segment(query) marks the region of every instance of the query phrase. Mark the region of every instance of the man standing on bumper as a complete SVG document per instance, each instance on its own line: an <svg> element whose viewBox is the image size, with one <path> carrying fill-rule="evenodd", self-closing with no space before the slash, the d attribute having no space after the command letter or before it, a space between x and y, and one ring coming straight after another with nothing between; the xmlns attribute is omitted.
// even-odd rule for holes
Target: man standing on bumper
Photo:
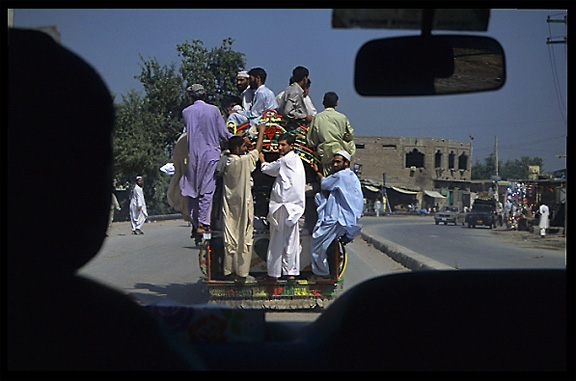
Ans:
<svg viewBox="0 0 576 381"><path fill-rule="evenodd" d="M186 124L187 138L189 156L186 170L180 181L180 185L182 196L188 197L188 210L193 226L193 234L198 235L209 229L212 200L216 185L215 176L215 169L221 155L220 140L229 140L233 135L228 130L218 107L205 103L206 92L203 86L199 84L194 84L187 89L193 103L182 111L182 115Z"/></svg>
<svg viewBox="0 0 576 381"><path fill-rule="evenodd" d="M262 152L260 156L261 168L262 173L276 177L270 197L268 220L270 224L270 240L267 253L268 277L274 280L278 278L283 274L288 276L288 279L293 279L300 274L300 260L299 251L300 241L298 220L303 215L305 206L305 171L301 158L293 151L295 139L292 135L284 134L278 138L280 158L273 162L267 163Z"/></svg>
<svg viewBox="0 0 576 381"><path fill-rule="evenodd" d="M251 174L255 169L262 149L265 124L257 125L259 133L255 149L246 154L247 144L246 139L236 135L229 140L229 152L222 156L218 165L218 173L222 175L223 183L222 229L224 240L224 258L223 273L226 278L234 278L240 281L253 280L249 275L253 238L254 207L251 186Z"/></svg>

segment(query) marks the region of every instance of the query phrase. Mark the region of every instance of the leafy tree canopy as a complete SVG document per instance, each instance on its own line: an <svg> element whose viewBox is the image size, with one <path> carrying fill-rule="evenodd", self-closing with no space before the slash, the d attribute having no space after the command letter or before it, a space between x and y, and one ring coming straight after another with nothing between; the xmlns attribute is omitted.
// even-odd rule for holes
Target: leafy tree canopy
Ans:
<svg viewBox="0 0 576 381"><path fill-rule="evenodd" d="M178 54L181 58L180 64L160 65L155 57L147 59L140 55L140 74L134 76L143 84L143 94L132 90L121 96L121 101L116 106L116 117L113 137L114 161L114 178L117 185L134 184L135 175L142 175L145 181L144 190L150 215L173 212L166 199L166 192L171 178L158 169L171 160L174 144L185 128L181 113L191 103L186 91L187 86L196 83L202 84L207 90L207 102L220 106L222 99L225 95L237 94L236 83L236 73L245 68L245 54L232 50L233 40L229 38L222 41L220 46L208 50L199 39L177 45Z"/></svg>
<svg viewBox="0 0 576 381"><path fill-rule="evenodd" d="M534 157L524 156L519 159L508 160L505 162L499 161L499 176L503 179L527 179L529 176L529 166L543 166L544 159L539 157ZM488 179L496 173L495 160L495 156L493 153L484 159L484 163L476 162L471 169L471 176L472 180L483 180Z"/></svg>

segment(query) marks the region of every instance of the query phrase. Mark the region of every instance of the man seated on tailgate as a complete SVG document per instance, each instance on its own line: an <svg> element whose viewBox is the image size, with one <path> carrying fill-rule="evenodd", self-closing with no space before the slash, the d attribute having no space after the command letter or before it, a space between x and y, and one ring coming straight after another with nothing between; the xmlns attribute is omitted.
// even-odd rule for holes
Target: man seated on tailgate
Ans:
<svg viewBox="0 0 576 381"><path fill-rule="evenodd" d="M333 248L331 244L342 235L344 240L350 242L359 232L361 228L356 225L363 212L363 195L358 177L350 169L350 154L340 149L333 157L333 174L325 178L316 165L314 165L318 176L321 180L320 184L321 190L315 197L318 218L312 234L311 250L312 258L312 270L314 274L309 281L327 280L331 279L330 265L331 259L329 255ZM332 264L332 277L335 277L335 264Z"/></svg>

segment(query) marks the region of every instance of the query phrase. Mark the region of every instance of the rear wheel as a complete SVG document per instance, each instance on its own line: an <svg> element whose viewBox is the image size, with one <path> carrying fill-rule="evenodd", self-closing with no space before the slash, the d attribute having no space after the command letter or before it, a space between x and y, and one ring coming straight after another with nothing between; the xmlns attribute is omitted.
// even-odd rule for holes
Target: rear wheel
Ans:
<svg viewBox="0 0 576 381"><path fill-rule="evenodd" d="M199 251L198 257L199 263L199 267L203 275L208 279L210 279L209 272L209 268L210 250L211 250L210 246L210 242L211 241L207 240L202 243L202 244Z"/></svg>
<svg viewBox="0 0 576 381"><path fill-rule="evenodd" d="M341 278L346 268L347 262L347 255L345 247L339 240L338 243L338 248L339 248L337 265L337 279Z"/></svg>
<svg viewBox="0 0 576 381"><path fill-rule="evenodd" d="M333 279L337 279L341 278L343 273L345 270L347 262L347 256L346 251L344 245L337 237L329 246L327 252L330 271L331 276Z"/></svg>

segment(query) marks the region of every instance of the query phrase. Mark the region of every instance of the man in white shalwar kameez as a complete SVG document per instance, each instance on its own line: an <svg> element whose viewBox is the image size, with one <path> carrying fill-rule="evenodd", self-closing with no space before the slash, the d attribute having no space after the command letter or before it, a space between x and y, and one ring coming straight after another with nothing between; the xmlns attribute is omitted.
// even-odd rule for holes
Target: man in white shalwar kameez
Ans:
<svg viewBox="0 0 576 381"><path fill-rule="evenodd" d="M305 207L305 171L301 158L293 151L295 140L293 135L283 134L278 140L280 155L279 159L270 163L266 162L263 154L260 155L262 173L276 177L270 197L268 219L270 226L270 240L267 255L267 273L270 280L276 280L284 274L291 280L300 274L300 241L298 220L303 215Z"/></svg>
<svg viewBox="0 0 576 381"><path fill-rule="evenodd" d="M547 205L543 203L542 203L539 208L539 212L540 216L539 223L540 235L542 238L546 236L546 231L549 227L549 209Z"/></svg>
<svg viewBox="0 0 576 381"><path fill-rule="evenodd" d="M144 234L141 229L147 218L148 217L147 210L142 187L143 187L143 178L140 176L138 176L131 196L130 205L130 214L131 220L132 234L136 235L139 234Z"/></svg>
<svg viewBox="0 0 576 381"><path fill-rule="evenodd" d="M356 226L362 214L363 208L363 195L358 177L349 169L351 156L348 152L341 150L334 155L333 164L334 173L327 177L323 177L323 173L316 168L317 173L321 180L321 192L315 196L317 207L318 219L312 234L311 248L313 276L310 280L330 279L330 269L327 251L332 242L341 236L345 236L348 241L353 239L360 232L360 227Z"/></svg>
<svg viewBox="0 0 576 381"><path fill-rule="evenodd" d="M229 139L229 151L222 156L217 166L217 174L222 176L223 184L222 227L224 242L224 258L223 275L227 278L237 277L236 279L243 282L250 278L249 274L253 240L253 231L254 209L251 187L251 173L255 170L262 148L265 124L257 126L259 133L255 149L246 154L247 146L246 140L238 135Z"/></svg>

